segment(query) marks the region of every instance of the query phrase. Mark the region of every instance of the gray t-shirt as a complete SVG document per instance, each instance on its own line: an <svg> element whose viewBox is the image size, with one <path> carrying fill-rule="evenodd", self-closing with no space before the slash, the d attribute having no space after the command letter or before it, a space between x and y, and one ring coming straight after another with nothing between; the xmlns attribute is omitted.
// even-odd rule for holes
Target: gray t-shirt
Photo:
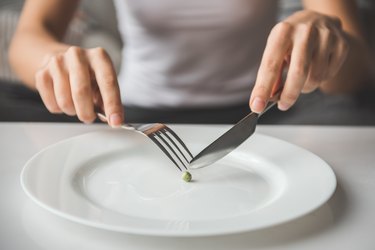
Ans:
<svg viewBox="0 0 375 250"><path fill-rule="evenodd" d="M122 99L125 105L133 106L158 108L179 107L215 107L242 104L248 101L268 35L276 21L278 1L273 0L123 0L115 0L120 31L125 44L122 57L123 61L119 76Z"/></svg>

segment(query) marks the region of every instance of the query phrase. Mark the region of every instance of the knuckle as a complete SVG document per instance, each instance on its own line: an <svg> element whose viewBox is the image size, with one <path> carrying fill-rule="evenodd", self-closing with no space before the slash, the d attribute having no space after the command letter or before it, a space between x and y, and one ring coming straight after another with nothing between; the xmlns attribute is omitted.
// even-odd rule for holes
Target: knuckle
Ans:
<svg viewBox="0 0 375 250"><path fill-rule="evenodd" d="M287 22L284 21L280 22L273 27L267 40L267 42L274 42L282 44L284 40L290 39L291 34L292 36L293 30L294 28L292 24L291 24Z"/></svg>
<svg viewBox="0 0 375 250"><path fill-rule="evenodd" d="M81 54L82 50L80 47L74 46L72 46L68 48L67 53L68 54L77 55Z"/></svg>
<svg viewBox="0 0 375 250"><path fill-rule="evenodd" d="M36 82L41 81L43 78L43 71L42 70L38 70L35 74L35 78L34 76Z"/></svg>
<svg viewBox="0 0 375 250"><path fill-rule="evenodd" d="M311 73L310 79L311 81L317 83L321 82L323 77L320 75L322 74L314 73L312 75Z"/></svg>
<svg viewBox="0 0 375 250"><path fill-rule="evenodd" d="M333 16L331 16L329 17L332 23L337 27L341 29L342 25L342 22L340 18Z"/></svg>
<svg viewBox="0 0 375 250"><path fill-rule="evenodd" d="M88 63L85 50L79 47L75 46L71 46L66 53L66 60L70 63L67 63L67 67L75 71L82 71L83 69L83 67L88 67Z"/></svg>
<svg viewBox="0 0 375 250"><path fill-rule="evenodd" d="M36 85L40 85L44 86L46 84L47 72L44 70L38 70L35 74L35 79Z"/></svg>
<svg viewBox="0 0 375 250"><path fill-rule="evenodd" d="M316 33L316 29L313 24L309 23L300 23L302 24L298 24L296 30L298 31L297 34L301 34L301 36L306 37L309 39L313 37L315 37Z"/></svg>
<svg viewBox="0 0 375 250"><path fill-rule="evenodd" d="M108 55L106 51L103 47L99 47L92 49L93 53L101 57L103 57L107 58L108 56Z"/></svg>
<svg viewBox="0 0 375 250"><path fill-rule="evenodd" d="M72 100L70 98L63 96L59 97L58 96L57 100L60 108L65 111L72 111L70 110L74 109Z"/></svg>
<svg viewBox="0 0 375 250"><path fill-rule="evenodd" d="M314 91L316 88L317 90L318 84L319 83L315 82L309 81L309 83L305 84L302 90L302 93L310 93Z"/></svg>
<svg viewBox="0 0 375 250"><path fill-rule="evenodd" d="M289 34L293 31L293 25L288 22L284 21L282 21L275 25L272 31L278 34L284 35Z"/></svg>
<svg viewBox="0 0 375 250"><path fill-rule="evenodd" d="M333 32L329 32L326 36L326 40L328 45L329 46L333 47L336 43L337 42L337 38L336 35L333 34Z"/></svg>
<svg viewBox="0 0 375 250"><path fill-rule="evenodd" d="M291 70L291 74L293 78L302 79L300 78L305 78L307 75L308 69L308 65L306 63L302 63L294 66Z"/></svg>
<svg viewBox="0 0 375 250"><path fill-rule="evenodd" d="M281 97L281 99L282 101L291 105L292 104L296 101L299 95L299 92L295 91L287 91L289 92L284 92Z"/></svg>
<svg viewBox="0 0 375 250"><path fill-rule="evenodd" d="M75 87L73 91L73 94L78 97L76 98L81 98L90 94L91 89L89 85L81 85L83 84L80 85Z"/></svg>
<svg viewBox="0 0 375 250"><path fill-rule="evenodd" d="M332 33L330 29L324 26L324 27L319 28L319 32L322 40L325 41L329 41L330 38L331 40L331 37Z"/></svg>
<svg viewBox="0 0 375 250"><path fill-rule="evenodd" d="M43 81L36 81L35 86L38 91L41 92L45 91L45 90L47 87L47 82Z"/></svg>
<svg viewBox="0 0 375 250"><path fill-rule="evenodd" d="M273 73L275 74L279 72L280 67L280 63L274 59L272 58L268 58L270 59L266 59L265 64L265 68L268 73Z"/></svg>
<svg viewBox="0 0 375 250"><path fill-rule="evenodd" d="M55 104L49 103L47 104L46 102L46 107L50 113L56 114L61 113L61 111L59 107Z"/></svg>
<svg viewBox="0 0 375 250"><path fill-rule="evenodd" d="M341 47L342 53L346 54L347 53L348 53L350 49L350 45L347 39L346 38L344 39L340 39L340 46L338 47Z"/></svg>
<svg viewBox="0 0 375 250"><path fill-rule="evenodd" d="M121 113L122 111L122 106L117 99L113 98L108 100L104 103L104 107L107 114L116 113Z"/></svg>
<svg viewBox="0 0 375 250"><path fill-rule="evenodd" d="M296 30L298 30L300 32L307 32L312 30L313 29L313 25L310 23L301 23L297 24Z"/></svg>
<svg viewBox="0 0 375 250"><path fill-rule="evenodd" d="M64 60L64 56L60 54L56 55L55 55L50 58L50 64L54 66L55 67L59 67L63 64Z"/></svg>
<svg viewBox="0 0 375 250"><path fill-rule="evenodd" d="M78 119L83 122L88 123L90 123L94 121L96 117L93 112L83 112L79 114L78 115Z"/></svg>
<svg viewBox="0 0 375 250"><path fill-rule="evenodd" d="M102 84L107 88L112 88L117 86L117 78L112 74L106 73L108 74L104 74L101 78Z"/></svg>
<svg viewBox="0 0 375 250"><path fill-rule="evenodd" d="M113 111L117 111L118 109L119 104L118 101L112 98L108 100L107 100L105 104L105 108L106 106L107 110L111 110L113 113Z"/></svg>
<svg viewBox="0 0 375 250"><path fill-rule="evenodd" d="M266 87L266 86L262 84L259 84L254 87L254 89L253 94L257 96L264 97L262 98L267 98L269 94L270 90L270 89Z"/></svg>

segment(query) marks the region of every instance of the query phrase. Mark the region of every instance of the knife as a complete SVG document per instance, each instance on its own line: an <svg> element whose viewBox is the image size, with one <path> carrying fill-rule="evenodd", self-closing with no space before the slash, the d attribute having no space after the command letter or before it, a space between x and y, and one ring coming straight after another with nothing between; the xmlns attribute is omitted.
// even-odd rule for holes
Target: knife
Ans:
<svg viewBox="0 0 375 250"><path fill-rule="evenodd" d="M190 161L189 168L194 169L205 167L212 164L225 156L231 152L240 145L254 133L256 128L257 122L259 117L275 105L279 99L280 91L271 98L263 112L259 114L252 112L247 115L236 124L217 139L205 148L199 153Z"/></svg>

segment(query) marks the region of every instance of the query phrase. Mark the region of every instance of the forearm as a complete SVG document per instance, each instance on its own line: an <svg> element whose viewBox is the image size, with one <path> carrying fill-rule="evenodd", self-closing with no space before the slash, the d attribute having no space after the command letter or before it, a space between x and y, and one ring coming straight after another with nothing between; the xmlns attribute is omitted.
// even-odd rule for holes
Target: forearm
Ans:
<svg viewBox="0 0 375 250"><path fill-rule="evenodd" d="M370 73L370 66L369 49L364 37L362 29L359 20L359 13L355 1L351 0L341 1L343 0L334 0L330 1L322 0L303 0L305 9L319 12L331 16L336 16L341 20L343 29L346 33L348 42L350 48L345 62L341 69L334 78L322 83L320 88L323 92L330 93L349 93L357 90L363 87L364 84L369 77Z"/></svg>
<svg viewBox="0 0 375 250"><path fill-rule="evenodd" d="M66 50L69 46L60 42L44 31L31 28L21 28L16 33L11 44L9 52L9 59L13 69L15 72L24 83L31 88L35 89L35 81L34 77L37 70L45 64L49 55L55 54Z"/></svg>
<svg viewBox="0 0 375 250"><path fill-rule="evenodd" d="M69 46L61 42L72 18L79 4L79 0L26 0L19 22L19 23L11 44L9 54L9 60L14 70L25 84L33 88L35 84L34 77L37 70L43 66L46 62L47 57L56 53L65 51Z"/></svg>

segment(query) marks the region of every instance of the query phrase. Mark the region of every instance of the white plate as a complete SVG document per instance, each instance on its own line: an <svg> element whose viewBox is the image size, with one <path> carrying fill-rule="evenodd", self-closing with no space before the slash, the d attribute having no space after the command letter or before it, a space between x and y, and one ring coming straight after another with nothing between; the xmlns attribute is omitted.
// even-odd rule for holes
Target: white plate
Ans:
<svg viewBox="0 0 375 250"><path fill-rule="evenodd" d="M286 222L304 215L319 207L329 199L336 187L336 180L333 171L325 162L315 155L303 149L283 141L256 133L237 149L220 161L209 167L191 171L194 181L188 184L181 180L181 174L151 141L139 134L122 130L110 130L104 129L97 132L86 134L63 141L44 149L27 162L21 175L21 182L24 190L30 198L44 208L58 215L73 221L98 228L129 233L160 236L202 236L227 234L255 230ZM197 152L206 145L209 131L215 130L197 127L181 126L178 132L193 151Z"/></svg>

